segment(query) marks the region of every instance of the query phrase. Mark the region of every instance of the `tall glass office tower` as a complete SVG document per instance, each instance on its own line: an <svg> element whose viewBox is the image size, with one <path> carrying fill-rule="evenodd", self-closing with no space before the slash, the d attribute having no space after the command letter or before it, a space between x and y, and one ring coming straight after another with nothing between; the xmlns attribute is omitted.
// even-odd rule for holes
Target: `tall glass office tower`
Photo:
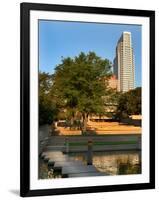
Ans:
<svg viewBox="0 0 159 200"><path fill-rule="evenodd" d="M116 56L114 60L114 73L116 76L118 80L118 91L125 92L130 91L128 90L134 89L134 84L135 80L134 79L135 75L134 56L132 45L131 32L123 32L119 40L118 41L116 48Z"/></svg>

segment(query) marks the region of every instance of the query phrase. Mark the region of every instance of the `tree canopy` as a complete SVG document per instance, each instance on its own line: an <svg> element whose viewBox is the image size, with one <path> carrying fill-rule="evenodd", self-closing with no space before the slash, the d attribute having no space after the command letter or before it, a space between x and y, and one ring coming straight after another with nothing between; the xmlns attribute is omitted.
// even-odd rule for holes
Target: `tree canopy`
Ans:
<svg viewBox="0 0 159 200"><path fill-rule="evenodd" d="M40 125L45 124L51 124L54 119L56 119L58 111L56 104L53 98L51 98L51 93L50 93L52 86L52 76L47 73L42 72L44 73L39 72L39 123Z"/></svg>
<svg viewBox="0 0 159 200"><path fill-rule="evenodd" d="M141 87L139 87L133 90L131 90L125 93L121 94L118 102L117 111L117 115L120 117L128 117L130 115L137 114L141 114Z"/></svg>
<svg viewBox="0 0 159 200"><path fill-rule="evenodd" d="M104 108L104 99L101 97L105 96L107 87L106 88L106 83L104 77L108 78L111 74L110 68L110 64L109 60L98 57L94 52L90 52L86 54L82 52L79 55L72 59L70 57L62 59L62 62L56 67L54 76L53 77L53 83L52 92L57 99L58 97L58 102L59 106L67 111L71 112L72 117L75 117L78 113L82 114L84 125L87 120L89 114L93 114L93 113L97 114L103 112ZM86 128L85 124L84 129Z"/></svg>

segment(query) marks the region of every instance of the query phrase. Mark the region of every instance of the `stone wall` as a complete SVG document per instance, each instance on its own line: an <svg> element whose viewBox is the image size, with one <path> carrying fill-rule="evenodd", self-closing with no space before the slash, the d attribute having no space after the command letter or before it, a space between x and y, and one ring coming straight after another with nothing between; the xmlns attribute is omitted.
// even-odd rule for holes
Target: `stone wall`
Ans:
<svg viewBox="0 0 159 200"><path fill-rule="evenodd" d="M48 142L48 139L50 135L50 126L48 125L42 125L44 126L40 126L39 129L39 139L38 137L39 142L38 147L39 145L39 154L41 154L43 150L46 146Z"/></svg>

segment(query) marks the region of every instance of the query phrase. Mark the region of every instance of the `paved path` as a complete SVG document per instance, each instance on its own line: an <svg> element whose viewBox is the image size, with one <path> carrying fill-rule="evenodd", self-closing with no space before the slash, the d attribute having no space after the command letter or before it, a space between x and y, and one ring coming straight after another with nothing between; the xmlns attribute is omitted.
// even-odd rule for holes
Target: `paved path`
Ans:
<svg viewBox="0 0 159 200"><path fill-rule="evenodd" d="M106 174L101 172L99 173L100 172L95 173L97 172L91 172L87 173L83 173L73 174L72 173L68 175L68 178L79 177L91 177L94 176L92 177L97 176L106 176Z"/></svg>
<svg viewBox="0 0 159 200"><path fill-rule="evenodd" d="M92 165L87 165L89 166L85 165L79 165L81 166L76 165L78 166L73 165L71 166L64 166L62 169L62 173L63 175L67 174L65 175L70 174L84 173L93 172L97 172L97 169Z"/></svg>
<svg viewBox="0 0 159 200"><path fill-rule="evenodd" d="M55 162L54 166L54 170L58 170L64 167L79 166L83 166L83 165L82 161L71 160L69 161L65 161L67 162L61 161L59 161Z"/></svg>
<svg viewBox="0 0 159 200"><path fill-rule="evenodd" d="M72 158L68 157L70 156L64 154L60 151L45 151L47 152L43 152L41 156L45 161L48 161L48 166L52 166L54 170L61 169L62 176L63 178L68 177L79 177L92 176L96 176L107 175L105 174L100 172L92 165L86 165L80 161L77 161Z"/></svg>

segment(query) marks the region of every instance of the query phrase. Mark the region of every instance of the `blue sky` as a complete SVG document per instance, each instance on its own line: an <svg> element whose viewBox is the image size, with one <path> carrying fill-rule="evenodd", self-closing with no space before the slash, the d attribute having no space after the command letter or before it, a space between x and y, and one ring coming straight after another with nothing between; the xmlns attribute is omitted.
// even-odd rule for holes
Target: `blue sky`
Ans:
<svg viewBox="0 0 159 200"><path fill-rule="evenodd" d="M132 35L132 41L134 50L135 60L135 83L136 87L141 85L141 26L137 25L110 24L92 23L72 22L52 21L48 21L40 20L39 23L39 70L47 72L52 73L54 72L54 68L61 62L61 57L73 57L78 55L82 51L86 53L90 51L94 51L100 57L109 59L112 63L115 56L115 50L117 42L121 35L123 31L130 31Z"/></svg>

